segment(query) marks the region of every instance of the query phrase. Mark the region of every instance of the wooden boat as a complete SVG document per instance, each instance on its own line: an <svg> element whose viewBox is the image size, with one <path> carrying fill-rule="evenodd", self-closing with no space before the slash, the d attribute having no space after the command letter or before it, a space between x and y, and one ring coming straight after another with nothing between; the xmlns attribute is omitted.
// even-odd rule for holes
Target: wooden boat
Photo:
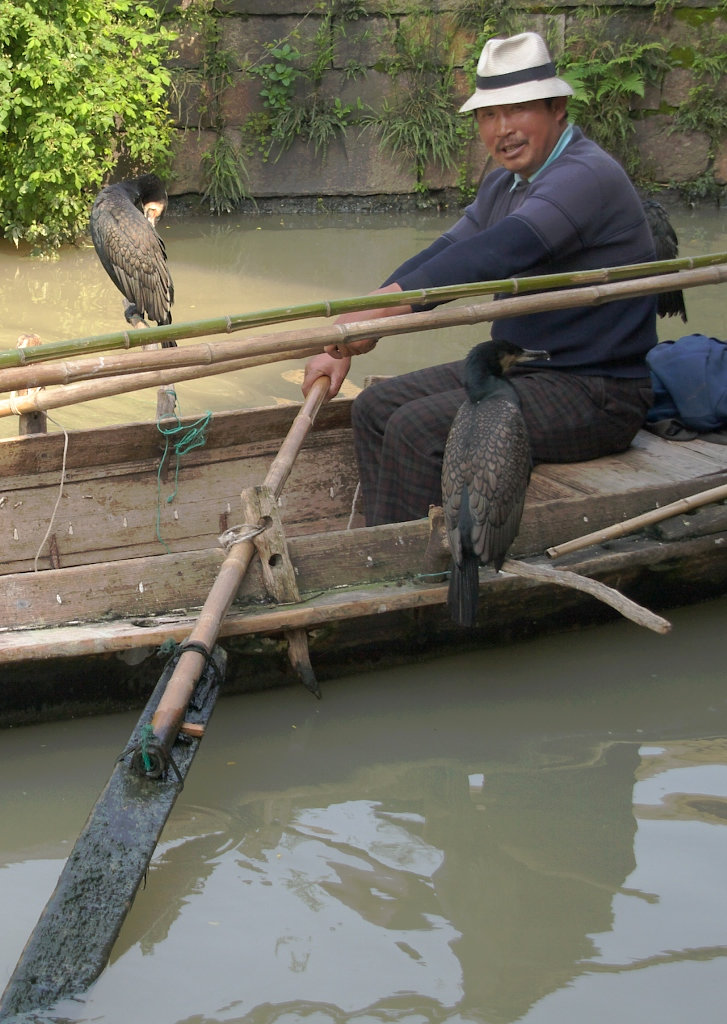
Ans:
<svg viewBox="0 0 727 1024"><path fill-rule="evenodd" d="M494 643L610 617L615 613L589 596L564 587L482 569L480 617L474 631L455 629L446 610L448 552L437 511L421 521L365 529L355 503L357 479L349 420L350 400L337 399L322 408L301 450L276 508L255 506L263 479L297 410L293 405L217 414L209 422L203 444L178 457L163 453L164 441L154 422L62 433L34 434L0 441L0 521L2 580L0 587L0 722L10 723L143 703L162 666L154 654L168 642L185 640L226 556L222 540L238 537L263 518L268 528L256 540L261 557L254 560L219 631L228 659L225 689L229 692L316 678L480 644ZM532 565L556 565L605 582L654 609L723 594L727 585L727 509L719 503L665 521L649 529L554 560L545 553L556 545L727 482L727 447L702 440L671 442L642 431L625 454L581 464L541 465L533 472L520 533L510 554Z"/></svg>
<svg viewBox="0 0 727 1024"><path fill-rule="evenodd" d="M37 338L22 337L18 350L0 352L1 415L19 414L22 436L0 441L0 724L142 703L163 667L152 655L189 639L209 651L220 636L227 652L227 692L301 679L316 693L319 680L350 670L475 644L492 643L601 618L608 612L591 595L532 577L551 561L554 546L727 482L727 447L700 440L677 444L643 432L623 455L582 464L539 466L533 474L519 536L505 574L482 570L480 619L474 630L455 629L446 610L448 551L439 510L416 522L365 529L355 501L357 483L348 400L290 406L216 414L192 442L183 432L200 426L182 422L173 440L153 422L51 434L42 433L42 409L158 385L158 422L173 413L169 386L178 381L320 352L328 344L483 322L535 311L601 303L630 295L661 292L727 281L727 252L623 267L340 300L136 331L32 347ZM606 582L655 608L721 594L727 580L724 552L727 512L714 505L651 530L559 559L570 585L581 575ZM441 304L424 312L337 324L157 350L159 342L231 332L403 301ZM233 582L216 601L213 628L198 632L219 574ZM200 651L182 655L185 698L203 666ZM500 301L450 307L447 302L494 294Z"/></svg>

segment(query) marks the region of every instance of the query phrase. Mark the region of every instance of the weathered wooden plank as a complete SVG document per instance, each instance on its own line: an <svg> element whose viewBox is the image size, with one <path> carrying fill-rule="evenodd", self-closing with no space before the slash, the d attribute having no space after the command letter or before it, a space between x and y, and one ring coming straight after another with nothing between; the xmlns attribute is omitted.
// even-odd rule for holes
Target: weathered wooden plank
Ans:
<svg viewBox="0 0 727 1024"><path fill-rule="evenodd" d="M225 555L219 546L200 551L183 552L30 573L5 575L0 593L0 623L10 629L64 624L68 622L179 614L180 609L191 609L203 604ZM309 593L349 585L357 585L417 576L421 572L429 531L427 520L419 522L290 538L288 545L299 589ZM257 559L252 564L238 592L237 604L262 603L269 599ZM0 631L0 648L5 641Z"/></svg>
<svg viewBox="0 0 727 1024"><path fill-rule="evenodd" d="M202 603L221 561L222 552L210 530L194 538L197 546L188 551L163 522L163 534L177 550L172 555L158 554L160 547L148 522L143 525L149 539L127 547L126 554L139 553L137 557L113 558L98 562L89 555L90 563L37 573L22 572L5 575L0 597L0 622L10 628L59 624L80 620L163 614ZM368 584L388 579L414 578L425 574L425 554L429 531L428 521L365 529L330 531L331 526L341 527L349 509L335 504L342 494L349 495L354 485L353 476L324 491L333 474L326 452L314 453L309 462L302 456L288 483L293 496L280 503L284 521L291 502L299 518L306 517L311 532L287 537L300 591L308 593L348 585ZM526 504L520 532L512 547L512 557L525 557L699 491L699 482L688 480L594 497L571 491L567 498ZM219 503L199 501L197 508L188 507L179 521L195 520L201 532L221 516ZM261 601L266 596L256 565L239 593L238 601ZM129 530L141 536L143 527L129 514ZM59 542L61 558L65 557L62 536ZM714 482L727 482L726 473ZM233 516L232 526L241 520Z"/></svg>
<svg viewBox="0 0 727 1024"><path fill-rule="evenodd" d="M404 610L422 609L446 604L447 584L405 582L348 588L313 596L297 605L232 609L223 622L220 637L278 634L294 629L312 629L349 619L373 617L396 650L397 638L396 614ZM721 534L678 542L672 545L645 540L628 543L584 557L573 555L567 564L574 570L612 584L628 594L630 584L640 578L653 579L660 608L669 602L668 580L682 579L691 589L724 587L727 577L727 534ZM141 647L154 648L169 639L181 641L187 637L194 620L188 616L170 620L118 620L110 622L0 633L0 664L63 657L82 657ZM481 574L483 616L498 622L507 621L513 629L520 615L549 617L558 608L594 601L560 588L482 569ZM532 592L540 596L526 604L523 595Z"/></svg>
<svg viewBox="0 0 727 1024"><path fill-rule="evenodd" d="M88 430L74 430L67 458L68 471L101 464L108 467L147 459L156 460L164 442L154 422L105 426ZM205 459L213 450L249 444L265 444L278 441L287 431L297 411L296 405L259 408L252 410L216 413L208 428L205 449L196 450L194 458ZM0 439L0 480L31 473L41 473L61 465L65 435L56 431L49 434ZM313 431L337 430L350 425L350 399L336 399L322 410ZM190 426L198 417L185 417L181 423Z"/></svg>
<svg viewBox="0 0 727 1024"><path fill-rule="evenodd" d="M185 457L180 467L174 501L170 504L165 500L174 488L174 467L169 471L172 478L159 490L156 465L147 464L130 472L100 474L93 479L67 479L53 526L61 567L149 555L165 550L157 535L157 521L161 538L171 551L211 546L222 531L240 521L240 491L263 479L277 448L272 444L269 451L244 457L237 447L231 462L211 461L204 465L189 465ZM285 527L322 529L322 523L338 526L348 518L358 476L348 435L334 449L327 435L315 437L310 446L301 452L279 505ZM60 478L55 476L51 486L40 486L38 481L29 482L25 489L11 493L0 488L0 548L4 572L30 571L57 501ZM40 566L49 566L47 548Z"/></svg>
<svg viewBox="0 0 727 1024"><path fill-rule="evenodd" d="M249 417L258 440L240 443L239 431L247 416L226 415L225 448L209 444L184 456L180 466L177 495L171 504L166 502L167 487L159 499L157 488L158 450L152 459L140 460L139 448L124 448L130 460L118 463L104 445L93 452L95 463L69 469L53 532L61 566L146 556L163 549L157 537L157 515L162 541L173 551L209 546L224 528L235 523L239 491L262 479L278 440L259 438L280 421L280 409L257 411ZM613 497L664 486L662 497L655 489L649 500L671 500L688 492L671 485L727 468L727 447L700 442L675 444L643 432L627 453L589 463L540 466L534 471L527 505L599 494ZM299 458L280 509L287 532L295 533L321 529L323 524L339 527L350 512L357 476L349 430L318 430ZM30 570L57 499L60 476L60 461L54 470L3 479L0 488L0 545L5 572ZM76 451L77 437L87 434L86 459L91 455L90 438L98 445L108 432L91 431L73 435L68 458ZM630 515L646 510L640 500L617 507L609 505L607 515ZM142 435L157 434L153 424L140 424ZM138 441L140 431L120 427ZM343 410L338 408L333 422L339 422ZM42 565L50 565L46 551ZM55 457L62 453L56 443Z"/></svg>

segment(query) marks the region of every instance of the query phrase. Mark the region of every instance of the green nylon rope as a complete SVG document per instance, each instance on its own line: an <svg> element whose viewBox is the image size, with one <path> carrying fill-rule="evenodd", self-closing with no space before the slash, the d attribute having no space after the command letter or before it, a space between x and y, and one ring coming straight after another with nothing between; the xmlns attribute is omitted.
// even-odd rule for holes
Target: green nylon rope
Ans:
<svg viewBox="0 0 727 1024"><path fill-rule="evenodd" d="M174 488L172 493L165 499L167 504L171 504L178 493L178 481L181 457L196 448L203 447L206 442L206 432L212 417L211 410L191 424L185 426L181 421L178 410L179 406L176 394L172 389L174 396L174 418L177 422L169 423L170 417L157 421L157 429L165 440L165 447L159 466L157 477L157 501L156 534L158 540L170 554L170 549L161 536L161 508L162 470L165 465L171 447L175 456Z"/></svg>
<svg viewBox="0 0 727 1024"><path fill-rule="evenodd" d="M149 772L152 767L152 762L147 751L150 743L154 737L154 732L152 724L148 723L142 727L140 734L140 745L145 771Z"/></svg>

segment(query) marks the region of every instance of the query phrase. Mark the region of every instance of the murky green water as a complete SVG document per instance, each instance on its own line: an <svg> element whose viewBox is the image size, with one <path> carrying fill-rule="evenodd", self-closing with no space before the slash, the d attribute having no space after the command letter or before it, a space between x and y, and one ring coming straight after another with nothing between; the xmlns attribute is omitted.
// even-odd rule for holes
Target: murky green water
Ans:
<svg viewBox="0 0 727 1024"><path fill-rule="evenodd" d="M664 1022L722 1022L727 978L727 704L721 636L727 601L674 612L674 633L663 639L625 623L328 683L319 703L301 688L222 700L106 971L83 1000L63 1003L41 1019L125 1024L129 1021L182 1022L408 1022ZM6 731L0 745L2 796L0 982L7 979L84 819L133 725L134 715Z"/></svg>
<svg viewBox="0 0 727 1024"><path fill-rule="evenodd" d="M727 600L674 612L672 635L660 638L626 623L329 683L319 703L302 688L222 700L106 972L83 1000L61 1004L41 1019L80 1022L373 1024L629 1022L721 1023L727 976L727 717L723 647ZM401 221L388 218L170 220L164 230L177 288L179 321L361 293L379 282L392 266L440 232L452 218L429 216ZM6 982L69 852L136 719L122 716L0 732L0 989ZM1 247L0 286L5 312L0 346L13 346L20 331L36 330L45 341L121 329L121 303L90 251L66 252L57 264L34 264ZM299 362L178 386L183 413L298 400ZM353 383L373 372L395 372L465 353L483 329L382 341L373 355L354 361ZM155 395L149 392L51 413L65 427L154 417ZM727 216L712 210L674 213L684 254L727 250ZM723 287L688 292L689 325L662 324L662 338L693 331L727 337Z"/></svg>

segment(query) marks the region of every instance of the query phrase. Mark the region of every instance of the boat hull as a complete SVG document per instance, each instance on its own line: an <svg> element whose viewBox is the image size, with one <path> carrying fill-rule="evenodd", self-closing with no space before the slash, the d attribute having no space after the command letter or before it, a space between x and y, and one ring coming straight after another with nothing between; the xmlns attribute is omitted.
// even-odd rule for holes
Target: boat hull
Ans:
<svg viewBox="0 0 727 1024"><path fill-rule="evenodd" d="M0 524L6 552L0 600L0 724L143 705L164 664L155 654L187 637L226 554L218 539L229 528L250 526L250 493L256 490L296 411L295 407L222 414L214 418L205 445L173 464L162 453L155 424L138 424L70 435L59 514L49 520L58 495L62 435L24 437L0 444L1 497ZM566 588L482 569L479 621L472 631L454 627L446 610L448 551L438 510L418 521L366 529L355 506L356 477L347 400L325 407L296 463L267 535L268 555L253 562L222 625L221 638L228 652L227 693L296 682L301 661L290 657L292 638L303 639L319 682L350 672L607 620L617 614L591 597ZM727 448L700 440L676 444L642 432L627 453L589 463L535 467L513 557L534 565L552 563L545 553L552 546L727 481ZM727 588L727 508L717 503L636 534L556 560L557 565L604 582L655 610L722 595ZM291 579L279 590L275 576L288 566ZM37 554L50 521L50 538Z"/></svg>

